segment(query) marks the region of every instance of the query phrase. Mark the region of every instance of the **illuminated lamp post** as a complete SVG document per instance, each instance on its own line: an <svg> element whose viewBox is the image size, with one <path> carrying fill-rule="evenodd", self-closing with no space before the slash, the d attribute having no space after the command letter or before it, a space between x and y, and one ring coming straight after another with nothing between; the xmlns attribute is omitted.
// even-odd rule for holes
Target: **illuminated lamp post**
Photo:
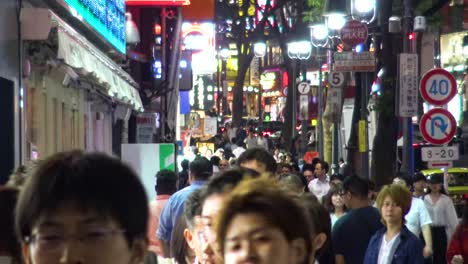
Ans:
<svg viewBox="0 0 468 264"><path fill-rule="evenodd" d="M255 57L258 58L259 75L261 76L262 69L263 67L262 63L262 59L266 54L267 47L265 42L260 41L253 44ZM262 131L263 124L262 111L262 87L259 87L257 97L258 95L258 126L260 130L261 133Z"/></svg>
<svg viewBox="0 0 468 264"><path fill-rule="evenodd" d="M292 67L292 87L289 87L287 96L292 98L288 101L291 102L292 108L292 113L291 128L292 130L291 137L295 137L297 114L297 86L296 82L297 78L297 60L306 60L310 58L311 54L312 47L311 42L307 41L295 41L287 44L287 52L289 59L293 60ZM301 120L302 124L302 133L301 137L302 141L301 156L305 155L306 149L306 139L307 125L306 127L307 120Z"/></svg>
<svg viewBox="0 0 468 264"><path fill-rule="evenodd" d="M369 156L368 137L367 107L369 90L370 90L368 78L368 73L362 73L362 77L361 100L361 115L360 119L365 121L365 129L366 151L362 153L362 177L369 178ZM369 24L373 22L377 18L376 4L376 0L351 0L351 12L352 18L360 21L364 23Z"/></svg>
<svg viewBox="0 0 468 264"><path fill-rule="evenodd" d="M325 3L323 15L325 18L325 23L329 29L334 30L339 30L345 25L346 21L347 8L346 5L346 0L327 0Z"/></svg>
<svg viewBox="0 0 468 264"><path fill-rule="evenodd" d="M324 24L318 24L310 27L311 42L317 49L317 53L319 61L319 80L317 98L318 96L318 116L316 133L317 141L317 150L319 153L319 158L323 159L324 144L323 129L323 124L322 120L323 114L323 98L322 75L322 65L323 63L321 54L321 50L327 46L329 41L328 36L329 32L327 26Z"/></svg>

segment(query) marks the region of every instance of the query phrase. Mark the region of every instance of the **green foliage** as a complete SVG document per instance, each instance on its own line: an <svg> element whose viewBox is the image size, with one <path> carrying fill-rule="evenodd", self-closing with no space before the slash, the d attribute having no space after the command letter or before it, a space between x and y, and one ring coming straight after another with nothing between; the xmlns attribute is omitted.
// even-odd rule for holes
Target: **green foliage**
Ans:
<svg viewBox="0 0 468 264"><path fill-rule="evenodd" d="M426 17L427 23L429 27L427 28L433 28L437 29L441 26L442 18L439 12L436 12L434 16ZM433 6L433 1L431 0L420 0L417 6L415 11L415 15L421 15L427 10Z"/></svg>
<svg viewBox="0 0 468 264"><path fill-rule="evenodd" d="M303 20L305 22L312 23L316 23L321 21L322 19L323 7L324 1L322 0L307 0L307 6L305 11L304 9Z"/></svg>

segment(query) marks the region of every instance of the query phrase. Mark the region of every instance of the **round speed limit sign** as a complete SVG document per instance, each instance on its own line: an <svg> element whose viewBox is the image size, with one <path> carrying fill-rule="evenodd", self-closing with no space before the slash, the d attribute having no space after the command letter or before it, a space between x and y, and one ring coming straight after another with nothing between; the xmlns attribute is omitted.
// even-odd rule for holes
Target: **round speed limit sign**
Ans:
<svg viewBox="0 0 468 264"><path fill-rule="evenodd" d="M339 87L343 85L345 80L344 74L341 72L330 72L329 77L328 75L328 80L329 84L333 87Z"/></svg>

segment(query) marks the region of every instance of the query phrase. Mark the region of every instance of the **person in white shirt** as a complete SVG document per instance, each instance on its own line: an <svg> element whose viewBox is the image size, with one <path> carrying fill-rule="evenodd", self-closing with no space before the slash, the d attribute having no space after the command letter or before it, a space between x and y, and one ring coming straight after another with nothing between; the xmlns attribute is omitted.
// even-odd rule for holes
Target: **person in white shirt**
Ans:
<svg viewBox="0 0 468 264"><path fill-rule="evenodd" d="M265 149L268 151L269 151L268 142L267 138L266 138L263 136L263 132L261 131L259 131L257 138L257 146Z"/></svg>
<svg viewBox="0 0 468 264"><path fill-rule="evenodd" d="M424 196L424 202L427 209L432 220L432 224L431 228L433 241L433 259L434 263L445 263L445 258L448 242L455 230L458 223L458 218L452 200L447 196L443 187L443 176L439 174L428 175L427 179L430 193Z"/></svg>
<svg viewBox="0 0 468 264"><path fill-rule="evenodd" d="M325 196L328 192L330 188L329 180L327 176L329 166L327 165L329 164L324 161L319 161L315 166L315 172L316 178L310 181L308 185L309 191L313 193L318 199L321 204L322 202L322 197Z"/></svg>
<svg viewBox="0 0 468 264"><path fill-rule="evenodd" d="M422 230L422 232L425 244L423 251L423 256L426 258L431 257L433 252L432 247L432 238L431 227L432 221L422 199L413 196L412 198L410 210L405 216L406 223L405 224L408 229L417 237L419 238ZM401 175L399 175L393 179L393 184L398 184L403 186L409 189L410 184L409 180Z"/></svg>

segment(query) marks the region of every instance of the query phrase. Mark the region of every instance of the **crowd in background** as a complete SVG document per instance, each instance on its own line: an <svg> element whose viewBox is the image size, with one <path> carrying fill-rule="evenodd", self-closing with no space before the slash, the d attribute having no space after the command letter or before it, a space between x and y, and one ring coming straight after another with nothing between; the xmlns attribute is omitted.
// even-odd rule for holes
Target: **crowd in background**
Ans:
<svg viewBox="0 0 468 264"><path fill-rule="evenodd" d="M411 180L396 174L392 184L377 189L371 181L355 175L329 174L329 164L317 158L310 164L298 164L286 154L282 157L270 153L270 148L256 144L247 136L244 140L248 147L233 159L227 159L225 146L208 158L198 155L191 162L183 161L181 171L177 173L167 170L155 171L155 189L158 196L148 199L138 175L119 159L101 154L76 151L59 153L43 161L21 168L12 175L8 184L0 189L0 263L123 263L193 263L197 264L214 263L289 263L293 264L318 263L436 263L468 263L468 197L465 197L465 207L461 222L457 218L453 203L447 195L441 177L417 174Z"/></svg>

